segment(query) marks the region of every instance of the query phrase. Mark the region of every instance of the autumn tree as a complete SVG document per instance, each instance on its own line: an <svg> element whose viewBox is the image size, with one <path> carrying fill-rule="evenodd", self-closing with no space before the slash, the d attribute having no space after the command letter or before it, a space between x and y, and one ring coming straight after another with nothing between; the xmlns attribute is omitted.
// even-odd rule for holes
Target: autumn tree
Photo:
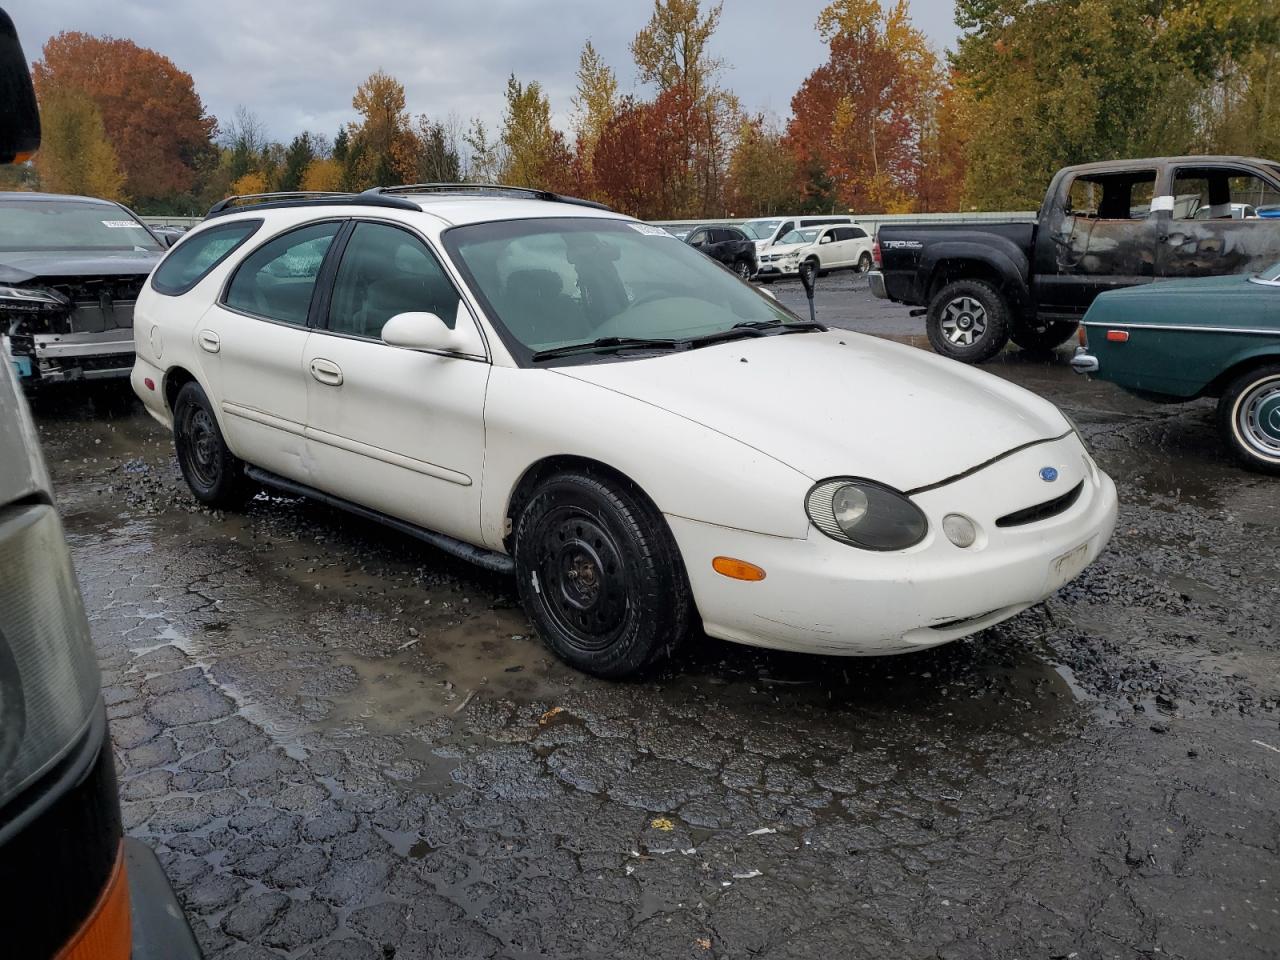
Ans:
<svg viewBox="0 0 1280 960"><path fill-rule="evenodd" d="M337 160L331 157L313 159L306 168L301 178L300 189L308 191L333 192L342 190L344 173L341 163Z"/></svg>
<svg viewBox="0 0 1280 960"><path fill-rule="evenodd" d="M562 134L551 125L549 100L536 80L524 85L512 74L507 81L506 104L501 141L506 155L500 175L503 182L513 186L526 186L554 190L570 190L574 188L573 159Z"/></svg>
<svg viewBox="0 0 1280 960"><path fill-rule="evenodd" d="M425 115L418 115L411 128L413 153L412 181L422 183L459 182L462 178L462 162L460 140L460 124L455 116L443 121L433 121Z"/></svg>
<svg viewBox="0 0 1280 960"><path fill-rule="evenodd" d="M726 186L726 201L730 215L741 217L767 216L789 210L797 206L796 187L797 174L794 159L776 122L758 115L741 120L730 158Z"/></svg>
<svg viewBox="0 0 1280 960"><path fill-rule="evenodd" d="M500 180L506 160L501 139L493 136L482 120L474 117L463 137L463 141L469 153L465 166L464 179L478 183L493 183Z"/></svg>
<svg viewBox="0 0 1280 960"><path fill-rule="evenodd" d="M352 190L412 181L416 162L416 142L410 129L404 87L398 80L379 69L358 87L351 104L363 119L350 126L350 145L345 152L348 185Z"/></svg>
<svg viewBox="0 0 1280 960"><path fill-rule="evenodd" d="M316 137L308 132L303 132L294 137L285 151L282 164L275 185L279 191L293 191L302 189L302 181L307 169L318 156Z"/></svg>
<svg viewBox="0 0 1280 960"><path fill-rule="evenodd" d="M126 193L144 210L164 205L193 192L201 164L212 151L213 119L207 115L189 74L178 69L170 59L126 40L65 31L50 39L43 48L42 58L33 65L33 76L42 102L61 91L77 91L92 101L100 114L106 139L118 159Z"/></svg>
<svg viewBox="0 0 1280 960"><path fill-rule="evenodd" d="M817 29L829 48L828 61L810 74L792 100L793 117L787 135L801 173L822 172L841 205L852 210L902 212L914 208L921 169L921 144L927 129L926 114L941 82L937 58L924 35L912 25L906 0L896 0L887 9L877 0L835 0L820 13ZM810 196L829 185L808 183L804 186Z"/></svg>
<svg viewBox="0 0 1280 960"><path fill-rule="evenodd" d="M81 91L74 89L56 89L49 91L47 87L40 105L42 117L42 144L35 161L43 189L55 192L86 195L121 201L125 199L124 187L125 179L114 151L107 140L101 115L93 101Z"/></svg>
<svg viewBox="0 0 1280 960"><path fill-rule="evenodd" d="M592 159L597 144L605 128L615 115L618 107L618 84L614 72L603 60L588 39L581 53L578 67L576 93L572 101L574 110L573 127L576 138L576 149L586 176L590 181L592 174Z"/></svg>

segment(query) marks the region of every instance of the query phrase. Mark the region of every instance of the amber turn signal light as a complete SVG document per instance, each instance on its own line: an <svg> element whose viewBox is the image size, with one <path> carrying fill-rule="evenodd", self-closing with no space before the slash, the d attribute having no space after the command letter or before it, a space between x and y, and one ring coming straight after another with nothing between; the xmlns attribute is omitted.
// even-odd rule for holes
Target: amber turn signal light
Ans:
<svg viewBox="0 0 1280 960"><path fill-rule="evenodd" d="M715 571L729 578L746 581L760 581L766 578L766 574L763 568L742 560L723 556L718 556L712 560L712 566Z"/></svg>
<svg viewBox="0 0 1280 960"><path fill-rule="evenodd" d="M55 960L128 960L132 953L132 936L128 879L124 859L123 841L119 847L116 861L97 903L80 928L57 955Z"/></svg>
<svg viewBox="0 0 1280 960"><path fill-rule="evenodd" d="M1077 327L1077 338L1078 342L1081 347L1087 347L1087 332L1085 326L1082 324Z"/></svg>
<svg viewBox="0 0 1280 960"><path fill-rule="evenodd" d="M1106 335L1106 339L1111 342L1123 343L1129 341L1129 332L1124 330L1109 330Z"/></svg>

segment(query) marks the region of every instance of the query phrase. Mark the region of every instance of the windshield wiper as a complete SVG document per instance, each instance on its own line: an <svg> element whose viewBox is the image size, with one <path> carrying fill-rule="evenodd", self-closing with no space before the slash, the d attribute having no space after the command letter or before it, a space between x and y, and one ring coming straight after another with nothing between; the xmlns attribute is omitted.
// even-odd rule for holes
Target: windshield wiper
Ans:
<svg viewBox="0 0 1280 960"><path fill-rule="evenodd" d="M826 331L826 326L810 321L798 321L789 323L781 321L743 321L728 329L684 340L684 344L691 348L725 342L746 337L760 337L815 330Z"/></svg>
<svg viewBox="0 0 1280 960"><path fill-rule="evenodd" d="M683 346L685 342L669 339L654 339L612 336L600 338L588 342L564 345L534 352L531 358L533 362L588 353L605 353L625 349L640 349L673 350Z"/></svg>

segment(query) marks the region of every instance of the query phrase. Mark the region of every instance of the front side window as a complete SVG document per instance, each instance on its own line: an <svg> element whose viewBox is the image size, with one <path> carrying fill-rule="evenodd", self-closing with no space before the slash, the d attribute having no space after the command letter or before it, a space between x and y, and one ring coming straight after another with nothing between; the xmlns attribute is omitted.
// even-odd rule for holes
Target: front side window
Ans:
<svg viewBox="0 0 1280 960"><path fill-rule="evenodd" d="M256 231L263 221L254 219L231 222L215 225L184 236L161 263L152 276L151 285L157 292L167 295L179 295L191 289Z"/></svg>
<svg viewBox="0 0 1280 960"><path fill-rule="evenodd" d="M147 228L126 209L115 204L71 199L42 200L6 199L0 203L0 251L66 250L71 251L131 251L160 252L164 249Z"/></svg>
<svg viewBox="0 0 1280 960"><path fill-rule="evenodd" d="M727 331L744 324L798 323L791 313L686 245L645 224L599 218L550 218L485 223L452 228L444 234L444 243L517 359L527 363L536 351L612 337L658 341L678 340Z"/></svg>
<svg viewBox="0 0 1280 960"><path fill-rule="evenodd" d="M259 317L297 325L306 324L317 277L331 243L342 226L342 222L332 221L295 229L264 244L244 259L236 271L228 287L224 300L225 306Z"/></svg>
<svg viewBox="0 0 1280 960"><path fill-rule="evenodd" d="M1088 219L1111 220L1140 220L1148 217L1154 195L1156 179L1156 171L1126 171L1122 173L1077 176L1072 182L1068 192L1067 215Z"/></svg>
<svg viewBox="0 0 1280 960"><path fill-rule="evenodd" d="M355 336L378 339L387 320L401 313L428 312L436 314L451 328L455 325L460 296L422 240L402 229L381 223L361 222L356 225L344 251L335 279L328 320L329 331Z"/></svg>

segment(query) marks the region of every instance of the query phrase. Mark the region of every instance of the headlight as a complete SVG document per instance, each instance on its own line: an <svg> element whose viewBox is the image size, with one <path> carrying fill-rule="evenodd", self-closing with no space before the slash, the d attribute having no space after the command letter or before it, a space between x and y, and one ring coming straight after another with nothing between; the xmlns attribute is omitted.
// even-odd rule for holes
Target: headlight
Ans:
<svg viewBox="0 0 1280 960"><path fill-rule="evenodd" d="M62 308L68 305L64 298L55 292L47 290L0 285L0 307L12 310L44 310Z"/></svg>
<svg viewBox="0 0 1280 960"><path fill-rule="evenodd" d="M817 528L833 539L865 549L881 551L903 550L920 542L928 531L928 522L922 511L904 495L893 489L872 481L849 478L837 478L820 482L810 492L806 500L806 513Z"/></svg>

